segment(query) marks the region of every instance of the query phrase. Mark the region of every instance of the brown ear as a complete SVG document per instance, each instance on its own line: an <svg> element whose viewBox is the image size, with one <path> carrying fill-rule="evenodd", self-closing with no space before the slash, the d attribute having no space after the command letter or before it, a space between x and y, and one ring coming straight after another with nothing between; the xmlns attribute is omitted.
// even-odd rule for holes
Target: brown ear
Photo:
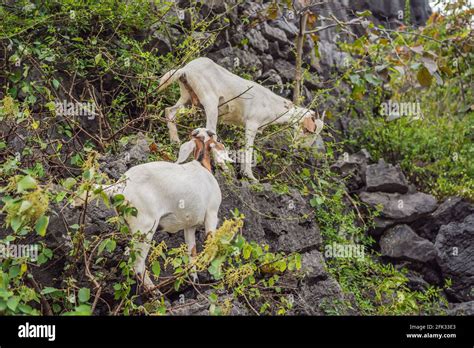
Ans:
<svg viewBox="0 0 474 348"><path fill-rule="evenodd" d="M202 160L202 156L204 156L203 149L204 151L204 144L202 141L198 141L194 140L194 141L196 145L194 149L194 154L193 152L194 159L199 161Z"/></svg>
<svg viewBox="0 0 474 348"><path fill-rule="evenodd" d="M315 123L311 117L305 117L303 121L303 125L304 129L305 129L310 133L314 133L316 129L316 127Z"/></svg>

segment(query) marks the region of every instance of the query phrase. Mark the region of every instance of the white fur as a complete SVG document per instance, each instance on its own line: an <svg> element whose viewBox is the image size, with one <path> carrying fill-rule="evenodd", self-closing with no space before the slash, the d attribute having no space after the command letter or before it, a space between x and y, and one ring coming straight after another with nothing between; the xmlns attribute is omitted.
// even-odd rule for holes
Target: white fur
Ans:
<svg viewBox="0 0 474 348"><path fill-rule="evenodd" d="M176 125L174 123L176 112L191 102L191 96L180 78L184 77L189 85L197 96L206 113L206 128L215 132L218 118L224 123L233 124L245 127L246 145L246 160L244 164L244 174L255 180L251 168L251 161L253 153L253 146L256 133L269 124L292 122L299 124L307 117L315 117L315 113L311 110L295 106L292 102L281 97L262 86L254 82L242 78L230 72L207 58L201 57L190 62L182 68L168 72L160 80L160 90L164 89L177 80L180 86L180 98L174 106L167 108L165 113L168 121L171 140L179 142ZM322 122L317 124L316 134L322 130Z"/></svg>
<svg viewBox="0 0 474 348"><path fill-rule="evenodd" d="M218 221L218 212L221 202L221 192L215 177L197 161L193 159L190 163L180 164L165 162L152 162L136 166L125 172L126 185L122 193L125 197L138 211L138 216L126 219L131 231L146 234L146 240L139 243L137 247L141 252L135 263L135 271L138 276L145 276L145 286L152 286L151 280L145 275L145 261L150 247L150 243L157 228L170 233L175 233L184 229L189 252L195 247L195 233L196 227L204 224L206 233L215 232Z"/></svg>
<svg viewBox="0 0 474 348"><path fill-rule="evenodd" d="M135 273L144 281L145 288L149 289L153 287L153 283L145 271L145 263L150 247L153 236L158 227L163 231L174 233L184 229L189 255L196 245L195 238L195 231L197 226L204 225L206 233L215 233L218 221L218 212L221 202L221 191L217 181L212 174L197 161L193 161L183 164L164 162L152 162L135 166L127 171L120 183L104 190L107 195L123 194L127 202L137 209L138 213L136 217L127 217L127 222L132 233L142 233L145 239L136 245L138 253L134 266ZM182 146L179 162L185 161L193 149L189 144L195 142L192 140ZM197 275L193 274L195 280Z"/></svg>

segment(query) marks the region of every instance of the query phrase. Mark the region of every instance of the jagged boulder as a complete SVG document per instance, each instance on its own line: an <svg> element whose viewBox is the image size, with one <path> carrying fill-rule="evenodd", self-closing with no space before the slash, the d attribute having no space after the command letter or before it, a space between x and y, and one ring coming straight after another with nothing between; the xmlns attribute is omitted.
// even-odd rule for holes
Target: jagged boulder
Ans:
<svg viewBox="0 0 474 348"><path fill-rule="evenodd" d="M365 173L366 175L366 181L367 191L372 192L379 191L391 193L407 193L409 188L408 186L408 182L405 177L399 166L395 166L388 164L381 158L377 164L368 165Z"/></svg>
<svg viewBox="0 0 474 348"><path fill-rule="evenodd" d="M465 302L457 304L453 304L452 306L447 312L448 315L465 316L474 316L474 301L468 301L470 302Z"/></svg>
<svg viewBox="0 0 474 348"><path fill-rule="evenodd" d="M306 280L311 279L312 281L320 279L325 279L328 277L324 266L325 262L322 253L317 250L312 250L303 254L302 259L302 271Z"/></svg>
<svg viewBox="0 0 474 348"><path fill-rule="evenodd" d="M263 36L261 32L254 29L252 29L247 33L245 35L248 40L250 45L260 53L265 52L269 49L269 45L268 42Z"/></svg>
<svg viewBox="0 0 474 348"><path fill-rule="evenodd" d="M350 177L351 179L348 183L348 190L353 191L359 189L365 185L365 173L368 162L370 158L370 154L364 148L358 152L354 154L345 154L339 157L337 161L330 167L332 171L340 175L341 177L346 178Z"/></svg>
<svg viewBox="0 0 474 348"><path fill-rule="evenodd" d="M285 45L291 44L290 43L284 31L281 29L277 27L271 26L266 22L264 22L261 26L261 30L264 37L273 42L275 41Z"/></svg>
<svg viewBox="0 0 474 348"><path fill-rule="evenodd" d="M326 279L308 280L301 285L299 293L300 295L295 304L295 314L312 315L324 315L337 313L342 315L349 314L347 306L343 304L349 300L345 296L340 286L334 278L328 277Z"/></svg>
<svg viewBox="0 0 474 348"><path fill-rule="evenodd" d="M403 225L398 225L386 231L380 239L381 254L390 258L413 261L425 263L432 261L436 258L437 252L432 242L418 236L408 225L402 224Z"/></svg>
<svg viewBox="0 0 474 348"><path fill-rule="evenodd" d="M274 66L277 71L284 81L290 81L294 79L295 75L295 67L293 64L286 60L282 59L279 59L275 60Z"/></svg>
<svg viewBox="0 0 474 348"><path fill-rule="evenodd" d="M278 19L270 22L270 26L275 27L282 30L286 35L287 38L291 40L295 38L299 31L296 25L292 22L288 20Z"/></svg>
<svg viewBox="0 0 474 348"><path fill-rule="evenodd" d="M474 300L474 213L465 218L462 222L452 222L441 227L435 241L435 246L438 251L438 262L444 278L450 278L452 281L452 287L446 291L454 299L461 302Z"/></svg>
<svg viewBox="0 0 474 348"><path fill-rule="evenodd" d="M128 143L116 154L108 154L99 158L100 169L110 177L117 180L130 168L138 164L146 162L150 153L149 143L144 134L138 133L135 139L132 140Z"/></svg>
<svg viewBox="0 0 474 348"><path fill-rule="evenodd" d="M461 222L469 215L474 213L474 205L461 197L449 197L433 212L423 219L414 222L410 225L419 235L430 240L430 241L434 242L437 234L441 226L453 222Z"/></svg>
<svg viewBox="0 0 474 348"><path fill-rule="evenodd" d="M431 195L419 192L403 194L397 193L373 192L362 192L360 195L360 199L371 207L373 208L382 207L381 213L381 217L399 223L408 223L425 216L435 210L437 206L437 200Z"/></svg>
<svg viewBox="0 0 474 348"><path fill-rule="evenodd" d="M218 64L231 71L232 71L236 68L243 67L252 67L254 70L254 77L257 78L262 74L261 70L263 66L262 62L260 60L258 55L251 49L244 50L239 48L226 47L219 50L208 54L207 56L212 59Z"/></svg>
<svg viewBox="0 0 474 348"><path fill-rule="evenodd" d="M271 185L265 184L260 187L256 188L244 182L228 181L218 173L217 178L221 188L223 199L220 210L220 217L232 217L232 211L236 208L246 216L244 224L244 236L249 240L266 243L274 250L290 252L296 251L301 252L312 250L318 248L322 241L318 225L314 221L314 211L297 190L292 190L287 194L278 194L273 191Z"/></svg>
<svg viewBox="0 0 474 348"><path fill-rule="evenodd" d="M262 84L269 87L270 89L279 94L283 89L283 82L281 77L274 69L270 69L265 72L260 78Z"/></svg>
<svg viewBox="0 0 474 348"><path fill-rule="evenodd" d="M207 316L211 314L209 310L210 308L208 298L214 290L210 289L196 296L186 296L186 294L180 294L177 300L173 301L169 309L169 314L176 316ZM228 299L232 299L232 306L228 315L251 315L246 305L235 299L234 300L232 295L221 291L219 299L222 302Z"/></svg>

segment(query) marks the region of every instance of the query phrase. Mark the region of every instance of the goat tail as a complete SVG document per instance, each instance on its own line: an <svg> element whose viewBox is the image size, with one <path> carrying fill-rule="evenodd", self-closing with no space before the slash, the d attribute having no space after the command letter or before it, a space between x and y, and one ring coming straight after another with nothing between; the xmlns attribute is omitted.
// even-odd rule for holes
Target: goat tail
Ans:
<svg viewBox="0 0 474 348"><path fill-rule="evenodd" d="M171 84L175 82L178 77L178 70L176 69L172 69L163 75L160 80L160 84L158 90L158 92L160 92L166 89Z"/></svg>

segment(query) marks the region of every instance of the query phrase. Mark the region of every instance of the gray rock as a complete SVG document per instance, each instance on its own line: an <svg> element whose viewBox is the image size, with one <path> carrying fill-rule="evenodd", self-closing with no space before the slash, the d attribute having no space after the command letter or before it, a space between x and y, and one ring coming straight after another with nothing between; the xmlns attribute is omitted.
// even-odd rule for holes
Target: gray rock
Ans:
<svg viewBox="0 0 474 348"><path fill-rule="evenodd" d="M386 231L382 236L379 243L380 245L382 255L392 258L420 262L425 263L434 260L436 256L436 251L433 244L429 241L420 237L407 225L398 225Z"/></svg>
<svg viewBox="0 0 474 348"><path fill-rule="evenodd" d="M452 287L447 290L448 295L460 302L470 301L474 300L474 213L465 218L463 222L453 222L441 227L436 238L435 246L438 251L438 256L437 260L444 278L450 278L452 281Z"/></svg>
<svg viewBox="0 0 474 348"><path fill-rule="evenodd" d="M258 18L259 13L263 11L264 7L260 3L251 1L247 1L242 3L242 7L244 8L243 13L244 16L248 16L250 20L251 19L255 19Z"/></svg>
<svg viewBox="0 0 474 348"><path fill-rule="evenodd" d="M348 183L348 188L350 191L354 191L360 188L365 185L365 174L367 163L370 158L370 154L364 148L358 152L354 154L350 154L346 153L339 157L335 163L331 165L330 169L334 172L338 174L343 178L351 177L351 179Z"/></svg>
<svg viewBox="0 0 474 348"><path fill-rule="evenodd" d="M377 164L368 165L366 171L366 179L367 191L371 192L378 191L393 193L404 193L408 192L408 183L404 175L399 166L395 166L386 163L381 158Z"/></svg>
<svg viewBox="0 0 474 348"><path fill-rule="evenodd" d="M272 21L268 24L282 30L286 35L288 39L293 39L297 36L298 32L298 30L297 26L293 23L283 19L279 19Z"/></svg>
<svg viewBox="0 0 474 348"><path fill-rule="evenodd" d="M323 85L320 78L317 74L313 73L314 74L310 74L308 78L307 76L303 82L303 84L311 89L316 89L320 88L320 90L323 86Z"/></svg>
<svg viewBox="0 0 474 348"><path fill-rule="evenodd" d="M206 7L213 12L218 14L226 11L226 2L228 7L230 7L235 4L235 0L201 0L201 3Z"/></svg>
<svg viewBox="0 0 474 348"><path fill-rule="evenodd" d="M465 302L457 304L453 304L451 308L447 311L446 315L465 316L474 316L474 301L468 301L470 302Z"/></svg>
<svg viewBox="0 0 474 348"><path fill-rule="evenodd" d="M261 30L264 37L268 39L270 41L275 41L285 45L291 44L290 43L284 31L276 27L274 27L270 26L267 22L263 22L261 26Z"/></svg>
<svg viewBox="0 0 474 348"><path fill-rule="evenodd" d="M295 66L289 62L285 60L281 59L277 59L276 61L275 59L275 68L278 72L284 81L290 81L294 79L295 77Z"/></svg>
<svg viewBox="0 0 474 348"><path fill-rule="evenodd" d="M149 49L152 50L156 50L155 54L162 55L164 55L172 51L172 45L169 38L162 33L156 31L152 33L152 38L149 45L150 45Z"/></svg>
<svg viewBox="0 0 474 348"><path fill-rule="evenodd" d="M270 185L262 185L259 189L255 190L246 182L228 181L218 172L216 176L221 187L223 200L220 209L220 218L232 217L232 211L236 208L247 217L244 222L243 234L246 239L269 244L273 250L292 252L296 251L303 252L318 248L322 241L318 225L314 221L314 212L297 190L291 190L289 194L277 194L272 190Z"/></svg>
<svg viewBox="0 0 474 348"><path fill-rule="evenodd" d="M420 275L410 270L409 270L406 276L408 280L407 285L411 290L424 292L425 291L430 287L430 284Z"/></svg>
<svg viewBox="0 0 474 348"><path fill-rule="evenodd" d="M402 222L406 223L411 222L421 217L425 216L436 209L437 205L436 199L431 195L419 192L415 193L400 194L398 193L372 192L363 192L359 195L361 200L373 208L380 206L382 207L381 214L381 218L394 220L399 223Z"/></svg>
<svg viewBox="0 0 474 348"><path fill-rule="evenodd" d="M115 179L119 179L130 167L146 162L150 153L148 141L146 137L142 133L138 133L135 139L131 140L130 143L126 144L117 155L107 155L99 159L100 169L112 178Z"/></svg>
<svg viewBox="0 0 474 348"><path fill-rule="evenodd" d="M304 315L318 315L337 314L341 315L350 314L347 305L348 300L345 296L339 284L332 278L328 278L320 281L309 281L302 284L295 299L294 310L295 314Z"/></svg>
<svg viewBox="0 0 474 348"><path fill-rule="evenodd" d="M262 54L260 57L260 61L262 62L263 66L263 70L265 73L270 70L273 69L274 63L273 57L269 54ZM281 81L281 78L280 79Z"/></svg>
<svg viewBox="0 0 474 348"><path fill-rule="evenodd" d="M374 221L376 228L380 230L381 233L389 227L392 226L396 223L396 221L388 219L380 218L381 217L376 217L375 216Z"/></svg>
<svg viewBox="0 0 474 348"><path fill-rule="evenodd" d="M254 29L252 29L247 33L244 35L249 39L249 44L259 52L265 52L269 49L269 45L268 42L263 36L261 32Z"/></svg>
<svg viewBox="0 0 474 348"><path fill-rule="evenodd" d="M318 250L312 250L302 255L302 271L306 279L314 279L312 280L318 279L320 280L329 278L325 268L325 264L323 256Z"/></svg>
<svg viewBox="0 0 474 348"><path fill-rule="evenodd" d="M278 42L274 41L269 41L269 53L275 58L273 59L281 58L286 59L286 57L285 55L280 49Z"/></svg>
<svg viewBox="0 0 474 348"><path fill-rule="evenodd" d="M283 90L283 82L280 75L273 69L271 69L262 74L263 75L259 78L259 82L263 85L269 88L274 92L278 94L281 94Z"/></svg>
<svg viewBox="0 0 474 348"><path fill-rule="evenodd" d="M206 316L210 315L209 309L211 304L208 299L209 295L214 291L208 290L194 298L187 299L184 297L180 300L174 301L171 306L169 314L175 316ZM250 314L246 306L242 304L239 300L233 298L233 296L224 292L224 293L219 294L219 302L221 303L227 299L231 298L232 306L229 315L235 316L242 315L248 315Z"/></svg>
<svg viewBox="0 0 474 348"><path fill-rule="evenodd" d="M240 69L255 70L254 77L257 78L261 75L262 63L252 49L244 50L237 48L228 47L209 54L208 53L208 57L214 60L218 64L231 71L235 70L236 68ZM238 57L238 60L234 59Z"/></svg>
<svg viewBox="0 0 474 348"><path fill-rule="evenodd" d="M412 23L413 23L418 26L424 25L431 15L432 14L432 10L429 4L428 0L411 0L410 3L410 9L411 19Z"/></svg>
<svg viewBox="0 0 474 348"><path fill-rule="evenodd" d="M281 59L276 59L274 65L276 70L280 75L282 77L283 81L290 81L294 80L295 74L295 66L289 62L285 60Z"/></svg>
<svg viewBox="0 0 474 348"><path fill-rule="evenodd" d="M435 241L437 233L442 225L445 225L451 222L461 222L469 215L474 213L474 205L461 197L449 197L432 213L425 218L411 224L411 227L421 236L428 239L433 242Z"/></svg>

